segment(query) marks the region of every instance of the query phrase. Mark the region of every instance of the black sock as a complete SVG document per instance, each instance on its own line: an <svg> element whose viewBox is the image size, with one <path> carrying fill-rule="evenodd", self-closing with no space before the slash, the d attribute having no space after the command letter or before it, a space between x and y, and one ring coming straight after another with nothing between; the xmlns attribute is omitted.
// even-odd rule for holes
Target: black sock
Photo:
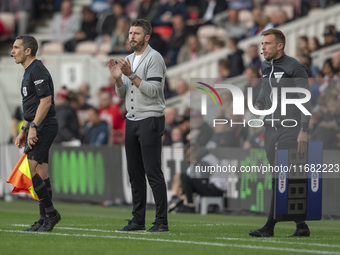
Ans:
<svg viewBox="0 0 340 255"><path fill-rule="evenodd" d="M265 225L264 228L268 229L269 230L273 231L274 227L275 227L276 221L274 221L268 220Z"/></svg>
<svg viewBox="0 0 340 255"><path fill-rule="evenodd" d="M46 214L45 209L42 203L40 202L39 202L40 218L38 222L42 225L46 217ZM52 190L50 180L48 177L46 180L44 180L46 186L51 200L52 200Z"/></svg>
<svg viewBox="0 0 340 255"><path fill-rule="evenodd" d="M308 228L308 227L304 221L299 221L301 222L296 222L296 227L299 228L303 229Z"/></svg>
<svg viewBox="0 0 340 255"><path fill-rule="evenodd" d="M56 215L56 211L55 209L48 193L47 187L45 183L38 174L35 174L32 179L34 188L37 195L40 200L40 202L43 206L45 210L46 216L52 216L52 217Z"/></svg>
<svg viewBox="0 0 340 255"><path fill-rule="evenodd" d="M51 183L49 178L47 178L48 179L44 180L45 183L49 194L51 201L52 199L52 192Z"/></svg>

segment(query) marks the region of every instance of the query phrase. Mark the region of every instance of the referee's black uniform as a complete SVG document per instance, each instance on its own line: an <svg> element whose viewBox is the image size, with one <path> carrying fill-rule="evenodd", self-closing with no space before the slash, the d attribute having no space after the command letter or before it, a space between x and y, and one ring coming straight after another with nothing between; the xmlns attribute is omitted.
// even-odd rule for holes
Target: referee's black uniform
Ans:
<svg viewBox="0 0 340 255"><path fill-rule="evenodd" d="M38 137L39 139L35 146L28 152L28 159L33 159L40 164L48 162L49 149L58 131L58 124L55 115L54 92L54 88L52 78L49 72L40 60L35 59L25 70L22 82L21 90L23 107L24 119L30 123L33 121L38 107L40 103L40 99L51 95L51 106L44 120L37 128Z"/></svg>

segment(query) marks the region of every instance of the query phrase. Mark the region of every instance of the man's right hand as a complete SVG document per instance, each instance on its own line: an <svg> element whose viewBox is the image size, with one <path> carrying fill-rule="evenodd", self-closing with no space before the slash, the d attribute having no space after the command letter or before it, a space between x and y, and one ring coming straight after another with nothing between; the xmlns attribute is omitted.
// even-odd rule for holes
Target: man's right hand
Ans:
<svg viewBox="0 0 340 255"><path fill-rule="evenodd" d="M25 144L26 136L26 132L23 131L22 130L16 138L15 141L15 146L19 148L22 148Z"/></svg>
<svg viewBox="0 0 340 255"><path fill-rule="evenodd" d="M121 79L122 73L121 69L120 69L117 64L116 66L115 60L111 58L109 61L108 66L111 76L116 80Z"/></svg>

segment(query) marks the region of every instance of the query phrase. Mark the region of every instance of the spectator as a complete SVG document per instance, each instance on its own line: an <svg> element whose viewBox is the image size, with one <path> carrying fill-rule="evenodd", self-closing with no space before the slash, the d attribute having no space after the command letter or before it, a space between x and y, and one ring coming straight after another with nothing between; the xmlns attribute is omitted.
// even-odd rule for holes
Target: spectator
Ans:
<svg viewBox="0 0 340 255"><path fill-rule="evenodd" d="M165 77L164 90L164 94L165 100L170 98L176 96L176 92L171 89L170 89L167 77Z"/></svg>
<svg viewBox="0 0 340 255"><path fill-rule="evenodd" d="M323 33L324 43L322 47L327 47L332 45L338 42L336 35L336 30L335 32L331 25L327 25L325 28Z"/></svg>
<svg viewBox="0 0 340 255"><path fill-rule="evenodd" d="M75 50L76 46L79 42L86 41L94 41L97 36L96 29L97 23L97 19L94 12L88 7L84 6L82 10L82 19L80 31L78 31L75 33L73 38L65 43L65 50L69 52L73 52Z"/></svg>
<svg viewBox="0 0 340 255"><path fill-rule="evenodd" d="M198 13L197 18L190 20L191 25L198 26L202 25L211 24L214 16L224 11L228 8L228 3L224 0L199 0L191 3L187 3L187 7L189 5L194 5L198 9ZM185 1L188 2L190 1Z"/></svg>
<svg viewBox="0 0 340 255"><path fill-rule="evenodd" d="M192 110L190 116L190 132L187 137L187 138L190 142L191 143L196 143L201 146L204 147L208 142L211 138L213 134L213 131L211 127L204 121L203 116L202 116L200 111L196 110Z"/></svg>
<svg viewBox="0 0 340 255"><path fill-rule="evenodd" d="M213 23L218 26L224 28L226 32L226 39L230 38L231 37L235 37L239 39L243 39L246 37L248 30L245 24L240 21L239 20L239 11L236 9L229 9L225 11L216 15L213 20Z"/></svg>
<svg viewBox="0 0 340 255"><path fill-rule="evenodd" d="M51 30L52 40L55 41L63 42L64 43L70 40L74 37L74 34L80 30L80 23L81 23L80 19L78 15L73 13L73 10L72 1L68 0L63 0L61 4L61 12L54 16L54 17L51 24Z"/></svg>
<svg viewBox="0 0 340 255"><path fill-rule="evenodd" d="M338 101L336 97L332 97L328 99L327 100L327 114L322 117L321 120L313 132L311 138L312 141L322 141L323 143L324 149L338 149L338 136L340 133L339 125L337 121L337 119L340 115L338 110L339 106L339 105Z"/></svg>
<svg viewBox="0 0 340 255"><path fill-rule="evenodd" d="M185 80L181 79L179 79L178 81L177 79L175 86L175 90L177 95L181 95L188 94L190 91L189 85Z"/></svg>
<svg viewBox="0 0 340 255"><path fill-rule="evenodd" d="M166 62L167 62L168 66L171 66L176 65L177 61L177 57L180 49L184 44L185 42L185 38L187 30L183 16L179 15L175 15L172 19L172 27L173 31L168 43L168 58Z"/></svg>
<svg viewBox="0 0 340 255"><path fill-rule="evenodd" d="M313 52L320 49L320 44L318 38L314 36L315 37L310 37L308 40L308 49L311 54Z"/></svg>
<svg viewBox="0 0 340 255"><path fill-rule="evenodd" d="M100 119L100 115L98 110L95 108L89 108L86 112L88 116L88 121L84 128L84 132L82 138L82 143L85 144L99 146L103 145L107 145L109 140L109 130L107 122L104 121Z"/></svg>
<svg viewBox="0 0 340 255"><path fill-rule="evenodd" d="M287 13L282 9L278 9L274 11L273 11L270 16L270 23L269 23L264 27L263 31L271 28L275 28L284 24L288 22L288 20Z"/></svg>
<svg viewBox="0 0 340 255"><path fill-rule="evenodd" d="M174 127L171 132L172 147L175 148L182 148L184 147L183 138L183 134L182 129L178 127Z"/></svg>
<svg viewBox="0 0 340 255"><path fill-rule="evenodd" d="M306 36L299 36L297 44L296 52L296 56L299 57L303 55L309 55L308 42L308 37Z"/></svg>
<svg viewBox="0 0 340 255"><path fill-rule="evenodd" d="M58 133L54 141L56 143L60 143L66 145L80 145L79 134L79 124L77 114L75 109L71 105L70 101L69 93L68 89L64 86L57 92L56 97L56 108L55 106L56 113L56 117L58 121L59 125Z"/></svg>
<svg viewBox="0 0 340 255"><path fill-rule="evenodd" d="M130 21L128 17L123 16L118 18L116 25L116 27L112 34L111 39L111 50L110 54L126 54L130 51L126 47L126 40L128 37L129 33Z"/></svg>
<svg viewBox="0 0 340 255"><path fill-rule="evenodd" d="M227 58L230 63L230 77L235 77L233 76L241 75L244 71L243 56L242 58L243 52L243 50L239 49L238 46L238 42L239 40L235 37L230 37L227 41L227 47L230 51L230 52L227 56Z"/></svg>
<svg viewBox="0 0 340 255"><path fill-rule="evenodd" d="M256 66L259 70L262 62L260 58L257 44L253 44L249 46L248 45L247 52L247 56L248 56L250 60L247 65L247 67L251 67Z"/></svg>
<svg viewBox="0 0 340 255"><path fill-rule="evenodd" d="M117 20L122 16L126 16L125 5L124 3L119 1L115 1L112 6L112 13L105 15L99 20L97 28L98 33L100 36L95 40L100 43L106 42L110 42L112 34L116 27Z"/></svg>
<svg viewBox="0 0 340 255"><path fill-rule="evenodd" d="M263 14L262 9L258 8L254 8L252 11L252 15L254 23L254 24L249 30L248 35L251 37L260 34L270 21L269 17L267 15Z"/></svg>
<svg viewBox="0 0 340 255"><path fill-rule="evenodd" d="M177 0L168 0L167 2L160 5L158 11L158 13L152 22L152 25L157 26L171 26L173 22L172 20L173 18L174 17L178 15L183 17L183 20L187 20L189 18L189 14L186 7L184 3Z"/></svg>
<svg viewBox="0 0 340 255"><path fill-rule="evenodd" d="M197 59L198 58L206 53L205 49L202 47L196 35L194 34L188 34L186 38L185 44L181 47L179 53L177 57L177 64L183 63L188 61Z"/></svg>
<svg viewBox="0 0 340 255"><path fill-rule="evenodd" d="M29 21L31 14L33 10L33 4L32 0L2 0L0 6L0 12L9 12L14 14L15 16L15 22L17 26L16 32L20 35L27 34L29 27L28 27L30 23Z"/></svg>
<svg viewBox="0 0 340 255"><path fill-rule="evenodd" d="M86 99L86 100L90 98L90 84L86 82L83 82L78 86L77 93L83 94Z"/></svg>
<svg viewBox="0 0 340 255"><path fill-rule="evenodd" d="M334 70L334 73L338 76L340 77L340 50L336 50L338 51L333 52L331 60Z"/></svg>
<svg viewBox="0 0 340 255"><path fill-rule="evenodd" d="M335 71L333 67L331 59L327 59L324 63L322 67L322 70L323 78L319 87L320 94L324 94L325 91L331 81L332 78L334 78Z"/></svg>
<svg viewBox="0 0 340 255"><path fill-rule="evenodd" d="M139 4L138 9L137 18L140 19L140 18L148 20L151 23L155 18L158 13L160 3L158 2L160 1L152 0L141 0L143 1Z"/></svg>
<svg viewBox="0 0 340 255"><path fill-rule="evenodd" d="M173 128L175 128L178 124L178 113L176 108L170 106L165 109L165 126L163 136L163 145L171 145L173 141L172 140L171 133Z"/></svg>
<svg viewBox="0 0 340 255"><path fill-rule="evenodd" d="M202 196L218 196L222 197L224 192L226 189L226 182L223 173L216 171L215 173L211 174L205 169L210 166L215 166L219 164L219 161L216 156L212 154L207 150L200 146L192 145L190 156L191 167L189 167L187 173L181 175L181 181L182 187L184 194L184 199L183 204L175 211L181 213L195 213L195 207L193 199L193 193L196 193ZM201 172L199 171L207 173L205 174L199 173Z"/></svg>
<svg viewBox="0 0 340 255"><path fill-rule="evenodd" d="M228 59L219 59L218 64L218 77L215 82L215 83L223 81L225 79L230 78L230 63Z"/></svg>
<svg viewBox="0 0 340 255"><path fill-rule="evenodd" d="M11 127L10 134L11 132L11 137L9 141L10 145L11 143L15 144L15 140L19 133L20 133L22 125L23 125L24 121L22 105L16 107L15 111L12 117L11 123Z"/></svg>
<svg viewBox="0 0 340 255"><path fill-rule="evenodd" d="M110 143L117 144L122 144L124 141L124 134L125 122L123 114L122 114L118 105L113 103L112 98L112 93L109 91L105 91L105 90L100 93L100 105L99 109L100 117L108 123L111 130L112 138L111 140L110 138Z"/></svg>
<svg viewBox="0 0 340 255"><path fill-rule="evenodd" d="M259 70L260 69L256 66L249 66L248 68L247 66L245 73L247 81L248 85L247 83L245 94L247 94L248 88L251 88L252 90L252 102L253 106L254 106L260 92L262 86L262 82Z"/></svg>
<svg viewBox="0 0 340 255"><path fill-rule="evenodd" d="M205 49L208 52L217 51L223 49L225 47L225 43L224 41L219 39L215 36L211 36L213 37L209 37L206 44Z"/></svg>

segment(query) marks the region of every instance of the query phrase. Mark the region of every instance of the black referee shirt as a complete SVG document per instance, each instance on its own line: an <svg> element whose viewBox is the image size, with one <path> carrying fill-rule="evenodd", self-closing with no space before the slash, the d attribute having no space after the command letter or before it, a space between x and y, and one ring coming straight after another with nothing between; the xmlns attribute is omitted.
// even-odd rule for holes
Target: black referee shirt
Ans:
<svg viewBox="0 0 340 255"><path fill-rule="evenodd" d="M23 77L21 90L23 106L24 118L27 121L33 121L38 107L41 99L51 95L52 96L51 105L46 117L51 117L55 116L54 93L54 88L52 78L50 74L46 68L40 60L35 59L25 70Z"/></svg>

